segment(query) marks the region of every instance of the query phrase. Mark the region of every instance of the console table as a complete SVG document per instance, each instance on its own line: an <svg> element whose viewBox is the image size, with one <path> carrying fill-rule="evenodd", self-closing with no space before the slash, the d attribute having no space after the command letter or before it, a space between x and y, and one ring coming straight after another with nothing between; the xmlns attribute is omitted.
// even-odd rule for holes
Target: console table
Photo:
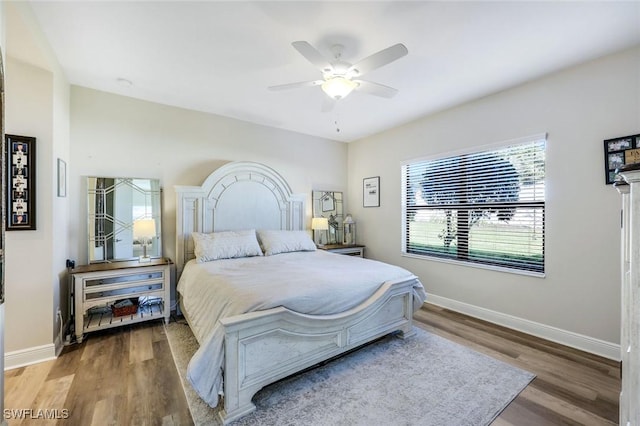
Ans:
<svg viewBox="0 0 640 426"><path fill-rule="evenodd" d="M75 336L78 343L82 342L85 333L149 320L164 319L168 324L170 316L170 267L172 263L169 259L162 258L143 263L136 261L116 261L108 263L99 263L80 266L71 270L74 294L74 312ZM118 302L128 300L132 301L134 312L123 314L113 307Z"/></svg>

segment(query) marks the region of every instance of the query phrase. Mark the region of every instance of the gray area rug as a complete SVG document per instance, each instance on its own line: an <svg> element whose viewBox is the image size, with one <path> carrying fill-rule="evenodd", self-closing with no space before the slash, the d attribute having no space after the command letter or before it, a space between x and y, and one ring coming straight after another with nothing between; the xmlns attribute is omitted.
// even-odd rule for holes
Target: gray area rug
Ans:
<svg viewBox="0 0 640 426"><path fill-rule="evenodd" d="M258 392L253 399L258 410L232 424L236 425L364 425L431 425L435 426L474 425L487 425L536 377L530 373L415 327L418 334L406 340L390 336L326 364L271 385ZM200 399L185 378L188 362L198 345L186 322L178 321L165 326L176 365L180 374L195 425L220 425L217 415L218 408L211 408Z"/></svg>

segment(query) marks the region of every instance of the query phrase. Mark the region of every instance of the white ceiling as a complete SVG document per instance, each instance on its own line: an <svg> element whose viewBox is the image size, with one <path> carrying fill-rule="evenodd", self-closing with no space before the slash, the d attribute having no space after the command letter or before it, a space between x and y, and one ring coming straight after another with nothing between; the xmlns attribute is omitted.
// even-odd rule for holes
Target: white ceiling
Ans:
<svg viewBox="0 0 640 426"><path fill-rule="evenodd" d="M410 121L428 114L499 91L572 65L640 44L640 2L434 2L418 1L280 2L90 1L28 1L71 84L210 113L340 141L352 141ZM410 50L407 56L367 74L365 78L400 90L392 100L356 92L339 102L333 112L321 113L323 93L318 86L279 92L267 91L268 86L320 78L320 72L290 45L295 40L306 40L329 57L332 44L344 44L344 59L352 63L400 41ZM131 88L118 83L119 78L132 81Z"/></svg>

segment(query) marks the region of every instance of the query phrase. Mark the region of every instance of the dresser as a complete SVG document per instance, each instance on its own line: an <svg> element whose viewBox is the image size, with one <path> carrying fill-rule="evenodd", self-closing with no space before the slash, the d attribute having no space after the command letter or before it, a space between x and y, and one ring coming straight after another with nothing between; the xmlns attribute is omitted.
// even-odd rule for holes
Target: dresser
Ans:
<svg viewBox="0 0 640 426"><path fill-rule="evenodd" d="M640 426L640 231L640 164L635 164L618 169L625 182L615 184L616 189L620 192L622 200L621 229L621 355L622 364L619 425L624 426Z"/></svg>
<svg viewBox="0 0 640 426"><path fill-rule="evenodd" d="M109 328L151 320L163 319L168 324L170 316L170 279L172 262L164 257L143 263L136 261L116 261L108 263L100 263L80 266L71 270L73 285L74 324L76 341L80 343L86 333Z"/></svg>

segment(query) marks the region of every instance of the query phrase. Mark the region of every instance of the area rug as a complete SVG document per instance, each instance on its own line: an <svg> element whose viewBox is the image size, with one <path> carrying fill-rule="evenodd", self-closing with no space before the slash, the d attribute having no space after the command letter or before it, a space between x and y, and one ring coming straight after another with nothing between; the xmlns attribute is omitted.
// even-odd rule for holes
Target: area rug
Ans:
<svg viewBox="0 0 640 426"><path fill-rule="evenodd" d="M232 423L236 425L303 425L307 426L362 425L428 425L439 426L469 425L478 426L490 424L500 413L530 382L535 375L420 329L416 327L416 335L405 340L390 336L320 366L266 387L252 398L258 410ZM218 408L211 408L200 399L185 378L188 362L198 345L186 322L178 321L166 326L167 335L178 371L181 377L194 422L197 426L221 424L217 416Z"/></svg>

